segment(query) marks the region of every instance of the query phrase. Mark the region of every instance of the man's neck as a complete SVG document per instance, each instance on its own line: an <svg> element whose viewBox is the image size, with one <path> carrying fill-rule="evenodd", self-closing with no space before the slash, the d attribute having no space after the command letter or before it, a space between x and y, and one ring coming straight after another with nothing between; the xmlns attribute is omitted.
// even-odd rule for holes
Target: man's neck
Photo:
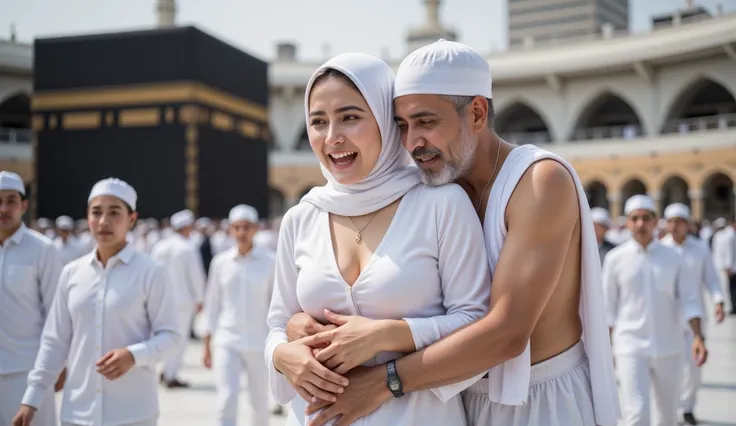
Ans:
<svg viewBox="0 0 736 426"><path fill-rule="evenodd" d="M636 242L644 248L648 247L654 240L654 238L652 237L646 238L632 237Z"/></svg>
<svg viewBox="0 0 736 426"><path fill-rule="evenodd" d="M675 242L679 245L682 245L685 241L687 237L687 234L684 235L680 237L676 236L673 234L672 233L672 237Z"/></svg>
<svg viewBox="0 0 736 426"><path fill-rule="evenodd" d="M22 223L19 223L5 231L1 230L0 231L0 246L4 246L7 240L18 231L19 228L21 227Z"/></svg>
<svg viewBox="0 0 736 426"><path fill-rule="evenodd" d="M488 183L496 165L496 169L493 178L494 181L503 162L511 148L508 144L504 143L493 131L486 134L482 135L478 143L471 168L465 176L458 178L456 182L463 187L476 208L482 193L493 185ZM499 144L501 144L499 151Z"/></svg>
<svg viewBox="0 0 736 426"><path fill-rule="evenodd" d="M251 242L248 244L238 245L238 253L240 256L244 256L248 254L252 251L253 246Z"/></svg>

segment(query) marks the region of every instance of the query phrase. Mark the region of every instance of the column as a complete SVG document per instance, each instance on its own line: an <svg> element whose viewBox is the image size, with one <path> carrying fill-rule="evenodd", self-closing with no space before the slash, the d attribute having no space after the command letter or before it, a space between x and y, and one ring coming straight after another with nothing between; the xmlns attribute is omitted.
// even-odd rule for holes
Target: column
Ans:
<svg viewBox="0 0 736 426"><path fill-rule="evenodd" d="M688 195L690 199L691 205L691 215L693 220L699 221L703 219L704 213L704 197L703 190L699 188L693 188L688 190Z"/></svg>
<svg viewBox="0 0 736 426"><path fill-rule="evenodd" d="M621 192L609 192L607 195L609 205L609 209L611 217L614 221L623 214L621 203Z"/></svg>
<svg viewBox="0 0 736 426"><path fill-rule="evenodd" d="M661 191L657 190L653 191L650 191L648 194L653 200L655 203L657 214L657 216L661 216L663 213L663 208L661 204Z"/></svg>

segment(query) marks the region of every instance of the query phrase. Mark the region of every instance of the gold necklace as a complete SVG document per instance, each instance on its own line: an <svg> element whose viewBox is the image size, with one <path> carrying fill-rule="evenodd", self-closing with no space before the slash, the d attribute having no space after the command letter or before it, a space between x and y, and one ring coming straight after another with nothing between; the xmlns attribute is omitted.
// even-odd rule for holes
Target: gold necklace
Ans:
<svg viewBox="0 0 736 426"><path fill-rule="evenodd" d="M499 138L498 143L497 154L493 171L488 181L481 194L478 206L476 208L477 214L480 215L480 210L486 191L491 183L495 175L497 169L498 163L500 156L500 151L501 141Z"/></svg>
<svg viewBox="0 0 736 426"><path fill-rule="evenodd" d="M349 216L347 217L350 222L355 229L356 229L357 235L355 241L359 244L362 240L362 236L361 234L363 229L365 229L375 216L378 212L377 210L376 212L374 212L366 223L362 228L358 229L358 227L357 227Z"/></svg>

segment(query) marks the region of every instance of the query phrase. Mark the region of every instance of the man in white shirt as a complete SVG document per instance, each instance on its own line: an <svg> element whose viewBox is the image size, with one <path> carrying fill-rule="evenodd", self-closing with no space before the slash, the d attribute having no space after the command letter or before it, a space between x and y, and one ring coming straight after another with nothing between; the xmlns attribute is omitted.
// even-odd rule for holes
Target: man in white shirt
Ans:
<svg viewBox="0 0 736 426"><path fill-rule="evenodd" d="M268 330L266 322L272 292L275 260L274 255L266 249L253 246L253 238L258 228L258 213L252 206L238 205L229 213L230 234L236 242L235 246L216 255L211 264L204 315L204 366L214 369L218 396L218 426L233 426L237 425L238 402L241 372L247 372L250 403L253 416L250 420L251 426L269 426L269 395L267 371L263 357ZM211 347L214 342L214 355Z"/></svg>
<svg viewBox="0 0 736 426"><path fill-rule="evenodd" d="M56 233L57 235L54 241L55 246L61 254L63 266L67 264L73 260L87 253L73 234L74 226L74 221L68 216L59 216L56 221Z"/></svg>
<svg viewBox="0 0 736 426"><path fill-rule="evenodd" d="M194 214L189 210L183 210L171 216L171 225L174 231L171 235L156 243L151 252L151 256L165 265L169 271L176 296L177 311L180 327L179 331L183 337L176 354L165 361L161 377L161 381L169 388L188 387L188 383L178 380L177 376L186 348L188 341L185 337L190 335L191 322L194 315L201 311L205 280L205 274L198 250L193 246L189 239L195 221Z"/></svg>
<svg viewBox="0 0 736 426"><path fill-rule="evenodd" d="M57 286L62 266L60 255L49 238L26 227L21 220L28 207L23 181L17 174L1 170L0 175L0 425L10 425L20 405L27 382L27 377L39 350L42 329L50 308ZM34 426L55 426L57 421L53 390L48 390L37 414Z"/></svg>
<svg viewBox="0 0 736 426"><path fill-rule="evenodd" d="M695 279L694 283L701 308L705 313L705 303L703 299L703 290L707 290L715 307L714 311L717 323L721 323L724 318L724 296L720 286L720 282L710 252L705 244L697 238L688 234L690 218L690 210L685 204L677 203L665 207L664 216L667 221L668 234L660 241L664 245L675 248L681 255L685 267L692 270L692 275ZM683 386L680 405L685 423L692 425L698 424L693 413L696 401L696 394L701 382L701 369L695 365L693 357L684 357ZM692 331L688 324L683 324L684 328L686 355L692 346L694 338ZM701 321L701 329L705 330L705 316Z"/></svg>
<svg viewBox="0 0 736 426"><path fill-rule="evenodd" d="M593 221L598 247L601 264L608 252L616 246L606 238L606 234L610 230L611 222L609 212L605 209L598 207L591 209L591 217Z"/></svg>
<svg viewBox="0 0 736 426"><path fill-rule="evenodd" d="M603 267L603 284L606 302L606 308L618 373L624 426L671 426L677 424L677 415L680 392L683 356L694 357L698 368L706 361L707 355L701 329L703 313L698 295L701 287L695 285L696 277L676 249L664 245L654 238L652 232L657 223L655 203L648 195L635 195L627 200L624 208L632 238L607 254ZM683 319L687 320L694 336L690 351L684 355L682 328L677 326ZM650 401L650 387L653 391L654 401Z"/></svg>
<svg viewBox="0 0 736 426"><path fill-rule="evenodd" d="M730 311L730 315L736 315L736 221L732 221L730 225L726 225L721 229L715 232L712 238L712 249L715 265L722 278L725 287L729 289L730 299L731 304Z"/></svg>

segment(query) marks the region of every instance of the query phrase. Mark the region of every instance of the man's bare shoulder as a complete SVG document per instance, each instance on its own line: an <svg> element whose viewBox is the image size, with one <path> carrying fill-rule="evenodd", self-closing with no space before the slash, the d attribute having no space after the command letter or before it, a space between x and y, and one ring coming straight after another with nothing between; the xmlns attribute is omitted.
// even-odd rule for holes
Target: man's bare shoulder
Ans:
<svg viewBox="0 0 736 426"><path fill-rule="evenodd" d="M579 217L579 203L576 185L571 173L564 165L553 159L543 159L531 165L526 171L519 182L509 202L507 212L509 228L518 227L540 229L547 229L550 225L564 223L572 224L576 223Z"/></svg>

